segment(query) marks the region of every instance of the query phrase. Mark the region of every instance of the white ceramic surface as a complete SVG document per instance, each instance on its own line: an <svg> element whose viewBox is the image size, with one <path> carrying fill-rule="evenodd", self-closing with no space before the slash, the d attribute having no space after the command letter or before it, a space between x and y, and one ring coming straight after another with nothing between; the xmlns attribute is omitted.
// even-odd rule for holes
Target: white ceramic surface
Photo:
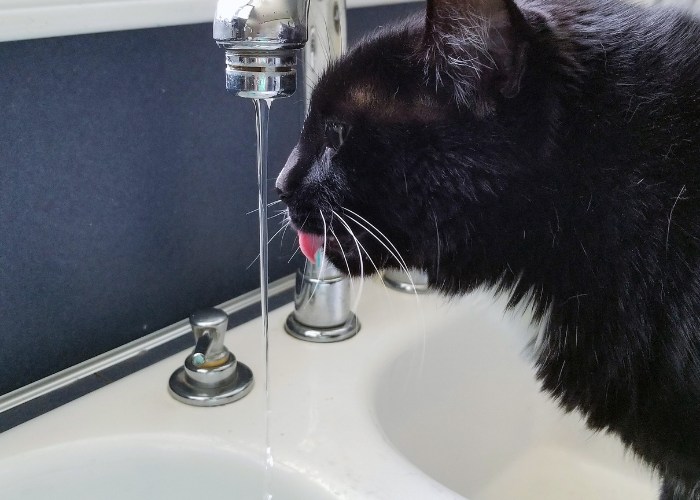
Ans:
<svg viewBox="0 0 700 500"><path fill-rule="evenodd" d="M261 463L219 443L192 440L186 435L114 437L94 439L50 447L21 455L6 463L0 471L1 497L7 499L46 500L96 500L150 499L189 500L200 498L230 498L243 499L262 498L261 492L265 489L265 473ZM333 497L321 488L305 480L301 475L280 468L274 473L279 500L329 500Z"/></svg>
<svg viewBox="0 0 700 500"><path fill-rule="evenodd" d="M379 423L392 443L414 463L437 480L468 498L476 500L557 500L561 499L600 500L655 500L658 496L658 485L647 469L626 452L614 437L591 433L577 414L564 415L550 399L540 392L532 364L532 349L528 347L529 336L522 333L531 329L525 316L503 312L503 307L494 307L485 297L476 295L463 300L458 310L432 319L430 335L409 347L387 366L377 380L376 403Z"/></svg>
<svg viewBox="0 0 700 500"><path fill-rule="evenodd" d="M656 486L636 466L623 463L615 440L592 438L577 420L561 416L547 400L539 396L527 364L518 356L529 335L527 322L507 315L483 293L451 301L435 296L409 297L367 282L358 314L364 327L355 338L336 344L312 344L293 339L281 329L291 305L273 312L270 318L270 388L269 436L274 464L269 481L265 481L265 422L264 359L259 320L249 322L227 333L227 346L256 373L256 385L251 394L239 402L219 408L195 408L176 402L167 394L166 385L171 372L181 364L186 353L178 354L0 435L0 481L3 500L43 497L20 494L23 488L51 492L47 498L127 498L131 500L192 498L201 478L208 496L222 488L227 498L261 498L270 491L275 499L458 499L526 499L599 498L596 488L610 486L635 495L614 498L652 499ZM572 487L590 496L566 496Z"/></svg>

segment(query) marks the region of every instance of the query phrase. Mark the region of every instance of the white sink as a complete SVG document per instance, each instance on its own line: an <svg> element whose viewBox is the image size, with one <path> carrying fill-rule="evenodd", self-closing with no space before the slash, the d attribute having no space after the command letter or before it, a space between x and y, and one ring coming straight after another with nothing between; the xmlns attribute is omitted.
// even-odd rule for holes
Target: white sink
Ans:
<svg viewBox="0 0 700 500"><path fill-rule="evenodd" d="M265 475L262 463L220 445L194 442L186 436L126 436L74 442L38 450L20 455L0 465L0 481L3 499L52 500L105 500L146 499L191 500L197 498L236 498L245 499L262 498L261 492L265 489ZM303 476L281 469L274 471L278 490L285 493L274 497L283 500L326 500L332 498L327 492L310 482L304 480Z"/></svg>
<svg viewBox="0 0 700 500"><path fill-rule="evenodd" d="M482 296L475 295L464 299L447 314L434 317L425 339L407 348L392 361L377 380L376 402L378 419L388 438L398 450L424 471L443 484L466 497L476 500L533 499L657 500L659 488L649 472L625 451L615 438L589 432L578 415L564 415L555 404L539 391L527 343L533 332L524 316L503 312L503 306L495 306Z"/></svg>
<svg viewBox="0 0 700 500"><path fill-rule="evenodd" d="M229 331L226 344L239 359L251 367L257 380L253 391L239 402L216 408L189 407L170 398L166 389L170 373L181 365L187 353L175 355L0 435L0 480L2 500L125 498L136 500L211 498L261 499L272 493L273 500L378 499L420 499L433 500L470 498L476 500L654 498L658 487L647 472L624 454L615 439L591 435L575 417L562 415L538 390L528 363L519 356L529 337L527 321L507 315L482 293L450 301L434 296L409 297L367 282L358 313L363 329L352 339L334 344L315 344L297 340L284 333L282 326L292 305L276 310L270 316L270 410L266 420L264 352L259 318ZM267 434L274 462L270 475L265 473Z"/></svg>

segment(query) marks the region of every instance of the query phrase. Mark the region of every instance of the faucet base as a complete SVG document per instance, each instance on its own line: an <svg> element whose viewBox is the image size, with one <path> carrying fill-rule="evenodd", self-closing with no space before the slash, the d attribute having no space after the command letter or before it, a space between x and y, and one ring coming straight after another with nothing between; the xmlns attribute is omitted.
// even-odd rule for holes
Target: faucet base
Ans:
<svg viewBox="0 0 700 500"><path fill-rule="evenodd" d="M287 333L295 338L306 341L320 343L327 343L343 341L352 337L360 330L360 324L355 314L351 313L345 323L335 327L321 328L308 326L302 323L297 320L293 312L288 317L284 326Z"/></svg>
<svg viewBox="0 0 700 500"><path fill-rule="evenodd" d="M181 367L174 372L170 378L168 388L170 395L175 399L185 404L204 407L219 406L239 400L248 394L253 389L254 381L252 372L248 366L236 361L235 371L229 379L222 383L210 384L200 383L191 377L186 366Z"/></svg>

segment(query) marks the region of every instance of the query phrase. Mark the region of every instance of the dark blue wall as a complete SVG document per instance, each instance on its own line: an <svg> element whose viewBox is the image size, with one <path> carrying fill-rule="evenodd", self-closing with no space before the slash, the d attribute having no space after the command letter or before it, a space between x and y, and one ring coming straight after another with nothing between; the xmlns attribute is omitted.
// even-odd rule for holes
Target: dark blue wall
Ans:
<svg viewBox="0 0 700 500"><path fill-rule="evenodd" d="M252 102L227 95L224 89L223 53L211 40L211 24L204 24L4 43L0 44L0 395L185 318L196 308L215 305L259 286L257 264L250 265L258 254L257 213L247 214L257 206ZM302 117L302 94L273 104L270 155L270 186L296 140ZM417 4L349 11L350 39L356 39L365 29L422 6ZM287 263L295 248L295 237L288 232L282 247L278 238L271 246L271 280L292 272L296 262ZM271 231L276 230L279 218L272 221Z"/></svg>

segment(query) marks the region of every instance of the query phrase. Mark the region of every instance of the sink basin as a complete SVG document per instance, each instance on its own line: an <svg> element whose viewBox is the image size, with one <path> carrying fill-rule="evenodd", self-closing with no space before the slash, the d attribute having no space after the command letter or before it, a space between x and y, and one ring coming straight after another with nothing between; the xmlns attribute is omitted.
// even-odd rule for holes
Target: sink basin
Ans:
<svg viewBox="0 0 700 500"><path fill-rule="evenodd" d="M454 302L445 314L434 316L426 336L397 354L377 379L375 402L378 422L391 443L414 464L444 485L472 500L535 499L657 500L659 486L648 471L625 451L614 437L588 431L579 415L566 415L538 389L527 344L533 333L526 316L504 312L503 303L495 304L478 294Z"/></svg>
<svg viewBox="0 0 700 500"><path fill-rule="evenodd" d="M539 391L530 362L521 355L532 333L524 317L504 313L504 306L483 292L452 300L430 294L417 297L385 289L379 282L367 281L358 312L363 328L355 337L332 345L299 341L283 331L291 303L272 311L269 320L269 398L265 390L265 353L259 318L240 324L226 334L226 344L238 359L250 366L257 380L252 392L240 401L211 409L181 404L168 395L167 382L173 371L181 366L187 352L176 354L0 434L0 480L2 500L123 499L135 500L211 498L261 499L271 491L275 500L397 500L508 500L615 499L656 500L657 484L646 470L625 454L615 439L590 433L575 415L564 415ZM270 445L274 464L269 475L265 470L265 448Z"/></svg>
<svg viewBox="0 0 700 500"><path fill-rule="evenodd" d="M149 499L190 500L194 498L233 498L250 499L263 498L261 494L266 488L263 462L240 454L235 450L214 443L194 442L186 436L151 437L127 436L117 438L89 440L40 449L0 463L0 481L3 499L62 500L120 500L124 499L143 500ZM326 500L331 498L328 493L288 471L277 469L275 473L275 499L288 500Z"/></svg>

